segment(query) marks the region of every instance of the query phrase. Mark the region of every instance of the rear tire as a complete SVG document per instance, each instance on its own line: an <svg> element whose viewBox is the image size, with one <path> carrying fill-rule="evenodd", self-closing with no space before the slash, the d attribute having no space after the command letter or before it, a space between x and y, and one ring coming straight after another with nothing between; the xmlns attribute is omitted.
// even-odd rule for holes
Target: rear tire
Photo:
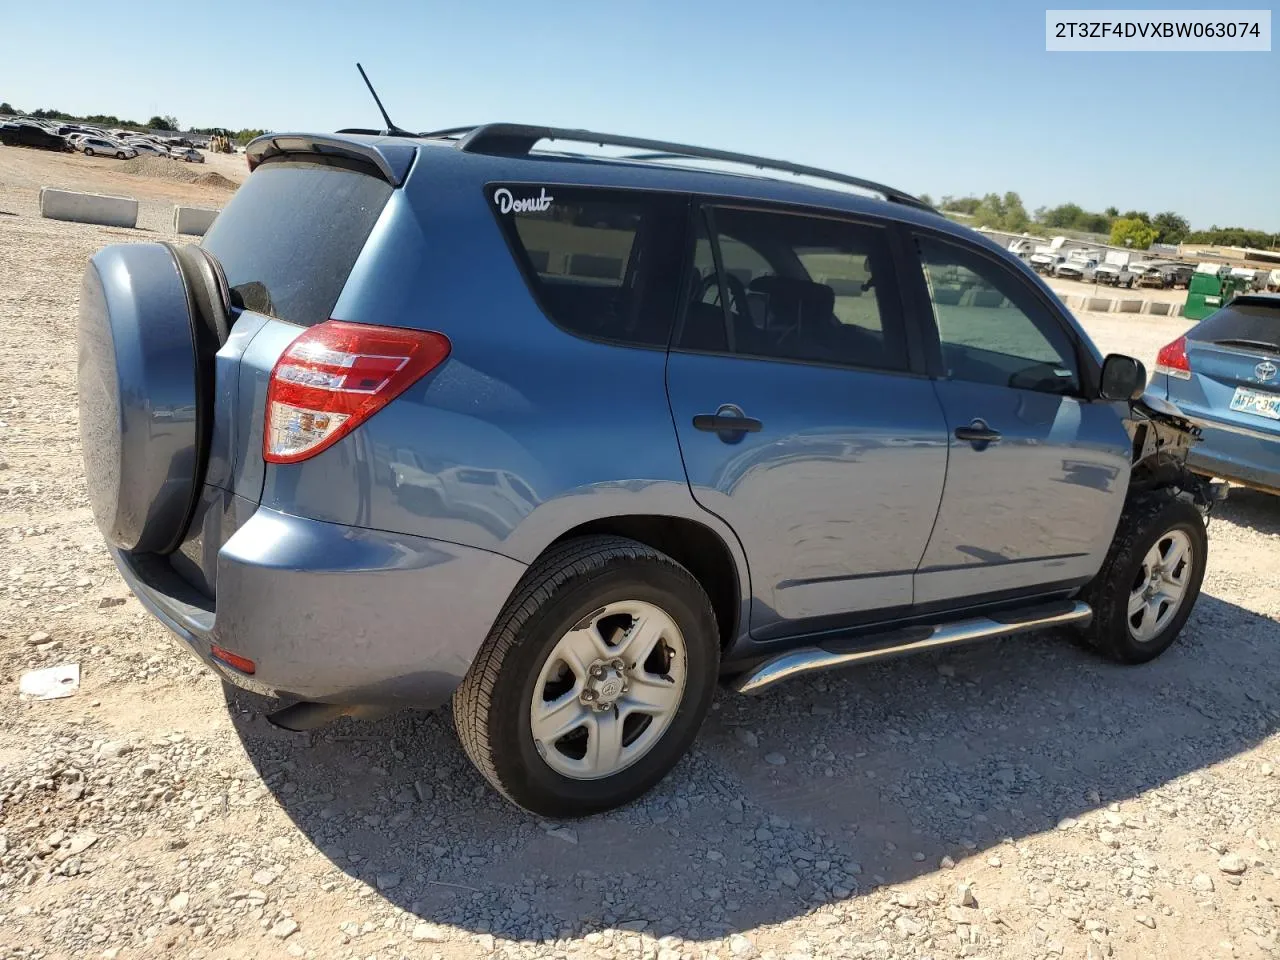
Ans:
<svg viewBox="0 0 1280 960"><path fill-rule="evenodd" d="M1081 634L1088 645L1112 659L1129 665L1152 661L1171 646L1189 617L1200 591L1206 565L1208 541L1204 521L1197 507L1167 488L1135 497L1125 508L1104 564L1094 579L1085 587L1081 598L1093 607L1094 618Z"/></svg>
<svg viewBox="0 0 1280 960"><path fill-rule="evenodd" d="M672 558L637 542L609 535L572 539L553 548L529 569L502 611L453 700L454 723L465 752L489 784L514 803L538 815L559 818L581 817L622 805L644 794L665 777L690 747L710 705L718 673L719 633L710 602L696 579ZM535 740L535 716L542 738Z"/></svg>
<svg viewBox="0 0 1280 960"><path fill-rule="evenodd" d="M95 156L93 148L87 147L83 151L85 156L90 157Z"/></svg>

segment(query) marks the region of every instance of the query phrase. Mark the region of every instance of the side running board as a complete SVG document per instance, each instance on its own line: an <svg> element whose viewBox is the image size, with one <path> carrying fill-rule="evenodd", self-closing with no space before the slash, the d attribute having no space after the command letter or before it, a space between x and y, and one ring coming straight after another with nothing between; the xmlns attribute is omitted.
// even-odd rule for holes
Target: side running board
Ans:
<svg viewBox="0 0 1280 960"><path fill-rule="evenodd" d="M880 660L925 650L1056 626L1085 624L1092 618L1092 611L1088 604L1078 601L1061 601L999 615L985 616L933 626L910 627L875 637L861 637L855 647L849 640L834 640L823 644L792 650L769 659L736 678L731 686L740 693L756 694L779 682L802 674Z"/></svg>

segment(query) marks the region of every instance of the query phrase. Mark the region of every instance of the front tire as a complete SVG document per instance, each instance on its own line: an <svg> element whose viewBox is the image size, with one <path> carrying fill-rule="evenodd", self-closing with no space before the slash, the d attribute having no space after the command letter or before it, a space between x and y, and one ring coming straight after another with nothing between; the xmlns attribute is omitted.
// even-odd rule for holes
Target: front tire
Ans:
<svg viewBox="0 0 1280 960"><path fill-rule="evenodd" d="M85 156L90 157L95 156L93 148L87 147L83 151Z"/></svg>
<svg viewBox="0 0 1280 960"><path fill-rule="evenodd" d="M1191 613L1199 594L1206 566L1208 541L1204 521L1197 507L1170 489L1138 496L1126 506L1105 562L1096 577L1086 587L1081 597L1092 606L1095 615L1083 635L1088 644L1110 658L1125 664L1145 663L1156 658L1171 646Z"/></svg>
<svg viewBox="0 0 1280 960"><path fill-rule="evenodd" d="M124 152L118 151L115 156L118 160L122 160L126 159Z"/></svg>
<svg viewBox="0 0 1280 960"><path fill-rule="evenodd" d="M663 779L690 747L711 703L718 672L720 636L710 602L696 579L673 559L638 542L611 536L589 536L559 544L530 568L503 610L453 700L454 723L466 754L492 786L514 803L538 815L557 818L582 817L636 800Z"/></svg>

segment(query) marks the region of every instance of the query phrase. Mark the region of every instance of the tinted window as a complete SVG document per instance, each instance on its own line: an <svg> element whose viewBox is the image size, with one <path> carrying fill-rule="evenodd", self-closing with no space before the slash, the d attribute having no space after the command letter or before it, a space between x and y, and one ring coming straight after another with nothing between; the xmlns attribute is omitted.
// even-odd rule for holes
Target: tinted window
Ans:
<svg viewBox="0 0 1280 960"><path fill-rule="evenodd" d="M1048 312L1027 282L1002 266L971 250L923 238L918 243L938 331L947 375L955 379L1054 393L1077 392L1079 381L1073 345L1059 321Z"/></svg>
<svg viewBox="0 0 1280 960"><path fill-rule="evenodd" d="M694 257L694 278L680 339L680 347L779 359L809 361L883 369L906 369L907 362L891 254L883 229L831 219L732 209L715 209L701 226ZM714 224L714 245L707 221Z"/></svg>
<svg viewBox="0 0 1280 960"><path fill-rule="evenodd" d="M540 305L555 323L575 334L638 345L667 346L681 275L683 225L687 202L681 198L651 193L521 185L492 187L489 198Z"/></svg>
<svg viewBox="0 0 1280 960"><path fill-rule="evenodd" d="M224 268L234 301L244 308L298 324L311 325L328 319L343 287L393 189L386 181L351 167L310 162L268 161L259 166L239 189L205 236L201 245L215 255Z"/></svg>
<svg viewBox="0 0 1280 960"><path fill-rule="evenodd" d="M1189 339L1199 341L1258 348L1280 353L1280 296L1270 304L1256 302L1232 303L1218 310L1202 321L1187 334Z"/></svg>

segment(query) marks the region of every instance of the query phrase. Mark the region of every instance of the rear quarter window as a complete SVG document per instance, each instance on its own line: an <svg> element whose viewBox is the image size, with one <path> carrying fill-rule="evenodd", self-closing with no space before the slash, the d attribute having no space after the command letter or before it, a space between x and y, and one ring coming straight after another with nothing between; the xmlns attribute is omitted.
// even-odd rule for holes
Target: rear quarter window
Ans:
<svg viewBox="0 0 1280 960"><path fill-rule="evenodd" d="M221 262L235 305L289 322L310 326L328 319L352 269L394 187L356 165L268 159L253 172L216 219L201 244Z"/></svg>
<svg viewBox="0 0 1280 960"><path fill-rule="evenodd" d="M536 301L552 321L569 332L586 337L642 346L666 346L671 330L686 245L683 232L687 198L648 192L512 184L490 186L487 197Z"/></svg>

